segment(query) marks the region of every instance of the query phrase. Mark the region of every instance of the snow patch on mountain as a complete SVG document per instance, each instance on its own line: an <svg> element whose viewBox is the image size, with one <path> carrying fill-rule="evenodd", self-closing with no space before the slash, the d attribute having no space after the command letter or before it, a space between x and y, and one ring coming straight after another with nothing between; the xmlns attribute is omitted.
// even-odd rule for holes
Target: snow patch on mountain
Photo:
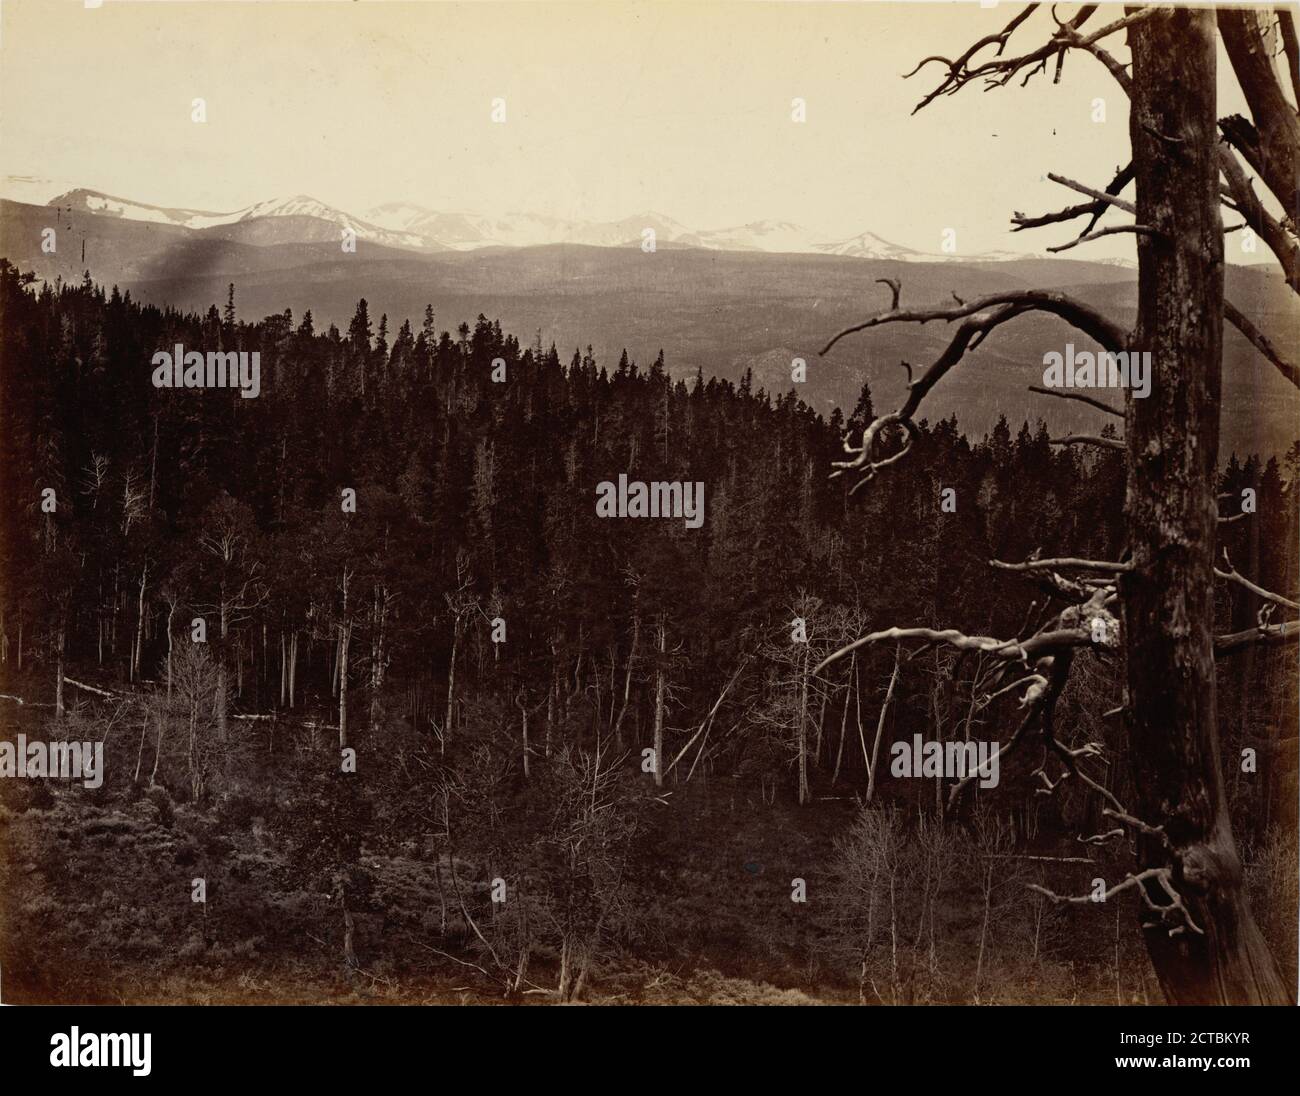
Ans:
<svg viewBox="0 0 1300 1096"><path fill-rule="evenodd" d="M306 217L331 223L342 229L351 229L359 239L404 249L427 249L431 242L418 233L393 232L351 215L304 194L266 200L229 213L165 207L135 202L85 188L78 188L55 197L47 204L61 208L132 220L170 224L195 230L203 230L236 225L265 218Z"/></svg>
<svg viewBox="0 0 1300 1096"><path fill-rule="evenodd" d="M959 255L923 252L897 245L869 231L838 242L824 242L804 227L786 221L762 220L727 228L694 230L659 212L645 211L614 221L584 221L517 212L494 217L468 211L433 210L412 202L390 202L369 209L361 219L304 194L262 201L230 213L164 207L131 201L80 187L54 198L47 204L106 216L174 225L196 230L219 229L272 218L310 218L354 231L359 239L408 250L472 250L489 247L519 248L553 244L574 244L599 247L641 247L647 229L653 230L656 246L669 245L713 250L819 254L912 262L1001 262L1032 256L1001 250ZM274 233L260 232L253 238L260 242L288 242L296 233L288 226ZM318 224L310 238L319 239L321 228Z"/></svg>
<svg viewBox="0 0 1300 1096"><path fill-rule="evenodd" d="M846 240L834 243L819 243L812 249L824 254L882 260L909 262L1004 262L1038 257L1031 254L997 250L974 253L938 253L924 252L894 244L869 231Z"/></svg>

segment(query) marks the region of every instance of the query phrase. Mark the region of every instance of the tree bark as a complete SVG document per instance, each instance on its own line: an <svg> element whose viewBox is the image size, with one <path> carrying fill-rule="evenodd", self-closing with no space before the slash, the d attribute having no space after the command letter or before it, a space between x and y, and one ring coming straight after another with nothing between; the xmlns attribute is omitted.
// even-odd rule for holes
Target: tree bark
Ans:
<svg viewBox="0 0 1300 1096"><path fill-rule="evenodd" d="M1195 926L1171 936L1179 917L1161 919L1143 905L1144 934L1155 970L1169 1003L1283 1003L1293 999L1249 911L1224 794L1217 723L1212 627L1223 300L1223 244L1216 149L1215 15L1211 9L1180 9L1133 26L1128 33L1134 61L1130 127L1137 191L1137 222L1157 228L1161 236L1139 236L1139 310L1133 350L1151 353L1152 381L1149 397L1127 399L1127 513L1133 569L1121 577L1127 652L1127 716L1139 816L1164 834L1139 834L1137 855L1142 868L1165 867ZM1171 902L1155 880L1147 892L1158 906Z"/></svg>

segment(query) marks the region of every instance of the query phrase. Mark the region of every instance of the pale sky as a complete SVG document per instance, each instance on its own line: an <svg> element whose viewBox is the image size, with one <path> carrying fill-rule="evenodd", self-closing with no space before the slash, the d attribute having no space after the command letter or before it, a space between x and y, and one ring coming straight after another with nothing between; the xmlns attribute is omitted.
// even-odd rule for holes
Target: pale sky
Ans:
<svg viewBox="0 0 1300 1096"><path fill-rule="evenodd" d="M4 0L0 13L0 189L6 197L38 202L78 185L153 204L228 211L273 197L304 193L357 215L384 201L411 201L431 208L495 214L516 211L602 221L654 210L699 230L769 219L805 224L833 241L868 230L901 245L937 252L944 228L956 228L959 253L996 248L1035 251L1070 238L1068 229L1009 234L1012 211L1043 212L1077 199L1042 177L1049 170L1103 187L1127 157L1127 101L1095 59L1072 52L1058 86L1047 76L985 94L974 87L909 113L942 73L934 64L906 82L899 77L927 53L952 55L1008 22L1018 5L854 3L585 3L118 2L87 10L82 0ZM1023 51L1045 42L1053 25L1044 6L1011 39ZM1220 57L1220 115L1243 109L1225 58ZM1132 238L1112 237L1071 256L1131 255ZM191 122L191 100L206 99L207 123ZM807 122L790 120L794 97L806 100ZM506 123L490 121L495 97L506 99ZM1095 97L1105 98L1106 121L1092 121ZM1096 26L1123 13L1113 6L1093 17ZM1128 58L1119 35L1113 51Z"/></svg>

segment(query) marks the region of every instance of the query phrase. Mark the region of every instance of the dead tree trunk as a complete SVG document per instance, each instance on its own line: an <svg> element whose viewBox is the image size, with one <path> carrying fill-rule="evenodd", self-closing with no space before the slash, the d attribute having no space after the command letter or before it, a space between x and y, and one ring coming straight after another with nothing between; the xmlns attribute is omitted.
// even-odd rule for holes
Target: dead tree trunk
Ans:
<svg viewBox="0 0 1300 1096"><path fill-rule="evenodd" d="M345 568L342 575L342 616L340 624L339 654L338 658L339 702L339 744L340 750L348 747L347 695L349 651L352 627L349 612L349 588L351 571Z"/></svg>
<svg viewBox="0 0 1300 1096"><path fill-rule="evenodd" d="M445 754L445 747L450 734L455 710L455 688L456 666L461 628L461 621L459 613L453 613L453 640L450 653L448 673L447 696L445 719L439 742L439 754Z"/></svg>
<svg viewBox="0 0 1300 1096"><path fill-rule="evenodd" d="M663 739L666 686L666 622L661 614L656 627L656 643L658 654L656 665L655 688L655 715L653 745L654 776L656 787L662 786L663 778Z"/></svg>
<svg viewBox="0 0 1300 1096"><path fill-rule="evenodd" d="M621 745L622 739L621 730L629 705L633 669L637 653L640 629L640 618L639 613L633 613L632 632L624 679L622 700L618 714L613 726L613 736L617 747Z"/></svg>
<svg viewBox="0 0 1300 1096"><path fill-rule="evenodd" d="M840 771L846 734L849 708L853 698L854 684L854 676L856 672L857 657L854 651L851 661L846 687L844 707L842 715L839 741L831 783L833 787L838 781Z"/></svg>
<svg viewBox="0 0 1300 1096"><path fill-rule="evenodd" d="M172 629L173 619L177 606L176 599L170 599L168 603L167 630L167 662L166 666L167 678L167 698L170 703L172 695L173 683L173 647L174 643Z"/></svg>
<svg viewBox="0 0 1300 1096"><path fill-rule="evenodd" d="M531 775L531 749L529 741L529 718L539 710L544 702L539 702L530 709L527 705L526 691L521 687L515 696L514 702L521 712L522 724L522 767L524 778L529 779Z"/></svg>
<svg viewBox="0 0 1300 1096"><path fill-rule="evenodd" d="M1139 866L1166 869L1194 924L1172 936L1166 923L1148 924L1144 933L1155 970L1170 1003L1285 1003L1292 998L1249 910L1224 794L1217 723L1212 624L1223 307L1223 244L1216 145L1215 16L1210 9L1186 9L1130 27L1133 71L1130 129L1137 185L1137 220L1162 234L1139 237L1139 310L1133 350L1151 353L1152 383L1148 398L1127 400L1126 430L1128 469L1126 508L1133 566L1121 583L1127 651L1127 716L1139 817L1161 824L1161 831L1138 834ZM1168 906L1156 880L1147 881L1153 903Z"/></svg>
<svg viewBox="0 0 1300 1096"><path fill-rule="evenodd" d="M348 664L351 635L351 623L348 621L340 625L339 682L339 740L340 750L348 747L348 711L347 706Z"/></svg>
<svg viewBox="0 0 1300 1096"><path fill-rule="evenodd" d="M809 645L804 643L798 674L798 687L799 693L796 736L798 786L797 791L797 800L799 805L804 805L810 797L807 757L807 739L809 672L810 653Z"/></svg>
<svg viewBox="0 0 1300 1096"><path fill-rule="evenodd" d="M57 632L56 708L56 718L62 719L65 711L64 700L64 679L65 627L61 618Z"/></svg>
<svg viewBox="0 0 1300 1096"><path fill-rule="evenodd" d="M228 722L227 647L229 624L228 603L223 590L220 612L220 644L217 663L218 668L215 707L218 733L221 743L228 741Z"/></svg>
<svg viewBox="0 0 1300 1096"><path fill-rule="evenodd" d="M379 716L379 699L384 685L385 631L389 597L388 589L380 583L374 583L374 604L372 613L370 703L369 722L372 732L376 727Z"/></svg>
<svg viewBox="0 0 1300 1096"><path fill-rule="evenodd" d="M879 717L870 757L867 762L868 780L866 799L868 803L872 802L874 797L878 770L879 750L890 706L899 674L901 662L901 646L896 651L895 661ZM859 708L858 717L859 736L862 735L861 713Z"/></svg>
<svg viewBox="0 0 1300 1096"><path fill-rule="evenodd" d="M140 666L142 653L145 619L145 596L149 566L147 562L142 565L138 590L137 623L135 642L133 646L130 669L130 680L135 681L141 674Z"/></svg>

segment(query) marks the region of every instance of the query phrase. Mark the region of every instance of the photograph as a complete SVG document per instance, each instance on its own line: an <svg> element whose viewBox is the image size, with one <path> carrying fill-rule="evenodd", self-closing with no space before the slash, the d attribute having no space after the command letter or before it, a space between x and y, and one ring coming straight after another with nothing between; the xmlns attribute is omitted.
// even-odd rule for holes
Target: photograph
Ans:
<svg viewBox="0 0 1300 1096"><path fill-rule="evenodd" d="M1296 1006L1300 931L1300 62L1296 5L742 0L4 0L0 8L0 1006L0 1038L42 1075L191 1077L228 1040L395 1040L394 1068L431 1037L504 1049L641 1036L725 1057L727 1004L759 1040L904 1039L935 1058L934 1024L1020 1047L1047 1031L1082 1076L1253 1070L1294 1045L1263 1006Z"/></svg>

